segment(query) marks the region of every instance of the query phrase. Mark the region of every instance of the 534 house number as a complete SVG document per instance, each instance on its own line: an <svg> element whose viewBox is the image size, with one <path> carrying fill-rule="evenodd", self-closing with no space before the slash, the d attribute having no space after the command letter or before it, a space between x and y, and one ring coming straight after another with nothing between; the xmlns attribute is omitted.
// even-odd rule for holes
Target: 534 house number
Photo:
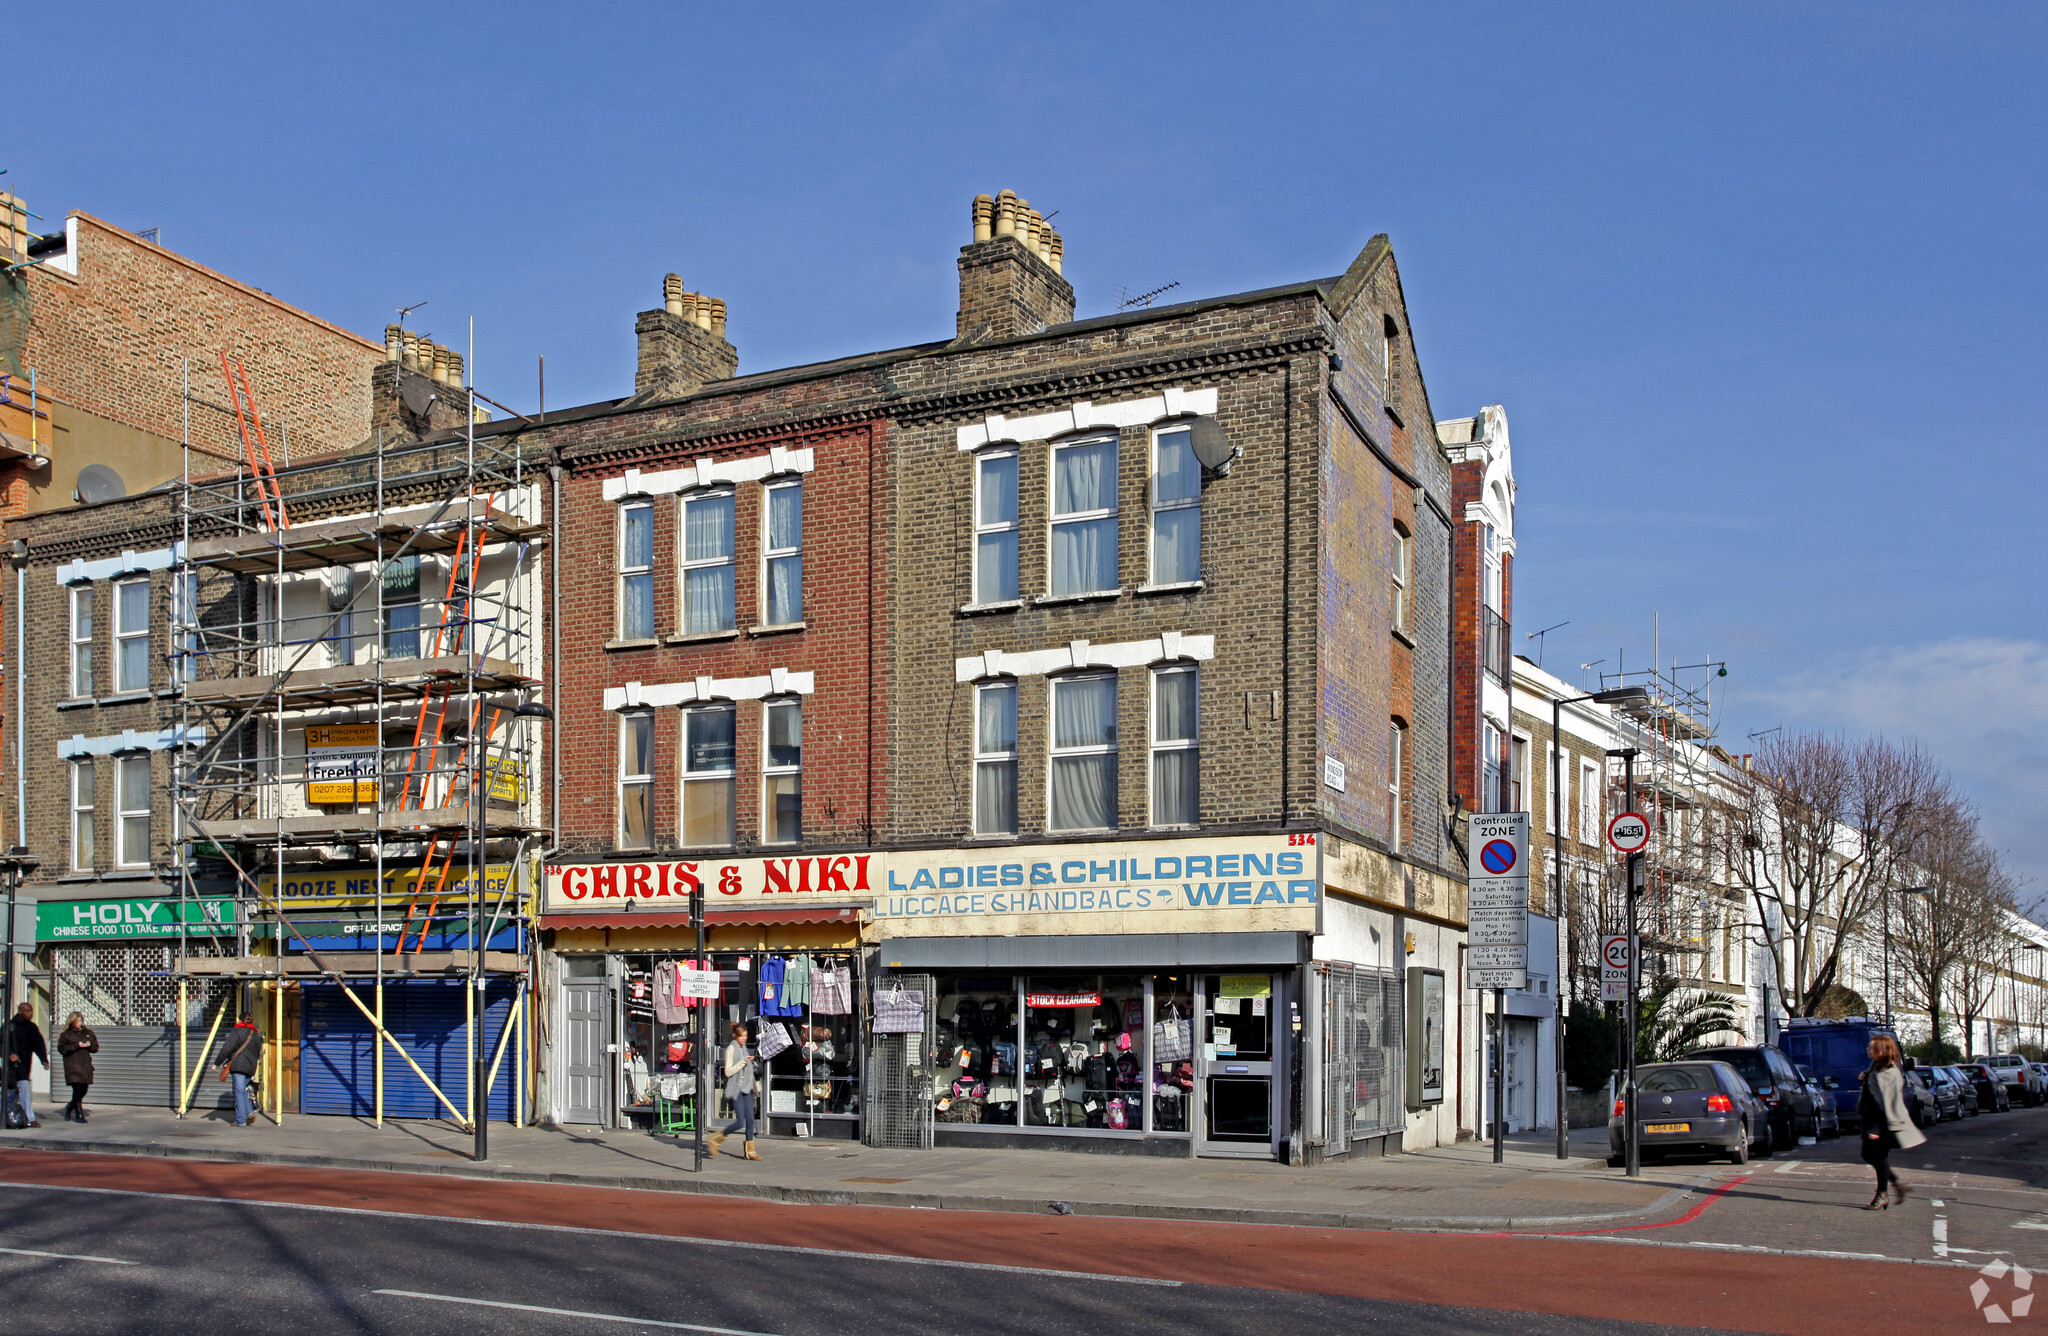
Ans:
<svg viewBox="0 0 2048 1336"><path fill-rule="evenodd" d="M1316 840L1315 834L1311 832L1305 833L1294 833L1289 835L1288 842L1290 846L1311 846L1315 844Z"/></svg>

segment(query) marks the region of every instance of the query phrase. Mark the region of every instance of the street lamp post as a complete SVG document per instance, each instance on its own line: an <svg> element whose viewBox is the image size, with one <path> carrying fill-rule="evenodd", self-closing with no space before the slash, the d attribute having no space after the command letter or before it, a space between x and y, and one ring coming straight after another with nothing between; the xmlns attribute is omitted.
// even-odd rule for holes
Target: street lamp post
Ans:
<svg viewBox="0 0 2048 1336"><path fill-rule="evenodd" d="M1561 711L1564 705L1588 702L1611 704L1647 700L1650 692L1643 686L1617 688L1571 698L1553 699L1550 767L1551 771L1548 801L1553 838L1553 908L1558 926L1560 960L1565 956L1563 937L1568 928L1564 907L1562 841L1565 813L1561 806L1562 782ZM1569 1160L1565 1034L1568 1013L1565 970L1558 968L1555 990L1554 1060L1556 1093L1556 1158Z"/></svg>

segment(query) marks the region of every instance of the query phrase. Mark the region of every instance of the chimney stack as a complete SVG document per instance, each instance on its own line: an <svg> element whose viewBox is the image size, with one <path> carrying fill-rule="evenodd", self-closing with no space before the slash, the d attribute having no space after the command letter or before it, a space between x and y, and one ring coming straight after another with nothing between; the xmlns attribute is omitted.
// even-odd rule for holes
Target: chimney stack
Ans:
<svg viewBox="0 0 2048 1336"><path fill-rule="evenodd" d="M1062 274L1063 239L1028 202L1008 189L993 196L976 196L972 208L973 241L960 252L961 297L956 326L956 343L973 344L1032 334L1074 319L1074 293Z"/></svg>
<svg viewBox="0 0 2048 1336"><path fill-rule="evenodd" d="M737 351L726 339L726 302L685 290L681 276L671 273L664 278L662 307L640 313L635 323L639 349L634 395L656 399L677 398L692 394L707 383L732 377L737 369Z"/></svg>

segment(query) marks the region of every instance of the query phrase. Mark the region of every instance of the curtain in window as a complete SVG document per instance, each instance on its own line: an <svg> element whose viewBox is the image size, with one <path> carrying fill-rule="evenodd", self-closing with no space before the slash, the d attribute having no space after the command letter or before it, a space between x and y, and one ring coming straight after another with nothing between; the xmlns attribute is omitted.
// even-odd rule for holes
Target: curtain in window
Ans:
<svg viewBox="0 0 2048 1336"><path fill-rule="evenodd" d="M1157 472L1154 479L1154 502L1165 502L1197 499L1200 495L1200 470L1190 445L1190 433L1184 431L1161 435L1157 442Z"/></svg>
<svg viewBox="0 0 2048 1336"><path fill-rule="evenodd" d="M1115 519L1061 523L1053 529L1051 592L1055 595L1088 593L1116 589L1117 539Z"/></svg>
<svg viewBox="0 0 2048 1336"><path fill-rule="evenodd" d="M75 810L72 867L76 869L85 870L93 868L95 855L94 802L94 763L87 761L73 762L74 789L73 804Z"/></svg>
<svg viewBox="0 0 2048 1336"><path fill-rule="evenodd" d="M683 844L690 846L727 846L734 842L734 780L728 779L693 780L684 785Z"/></svg>
<svg viewBox="0 0 2048 1336"><path fill-rule="evenodd" d="M982 754L1010 753L1009 758L977 762L975 789L975 831L982 834L1016 833L1017 776L1014 755L1016 744L1016 690L1014 685L983 686L977 693L976 752Z"/></svg>
<svg viewBox="0 0 2048 1336"><path fill-rule="evenodd" d="M802 562L800 556L771 558L768 564L768 625L789 625L803 620Z"/></svg>
<svg viewBox="0 0 2048 1336"><path fill-rule="evenodd" d="M730 564L685 571L686 633L698 633L729 630L735 626L733 569ZM725 496L690 501L685 508L684 560L688 561L731 559L733 548L733 497Z"/></svg>
<svg viewBox="0 0 2048 1336"><path fill-rule="evenodd" d="M1009 455L980 461L979 523L983 525L1014 523L1017 517L1018 495L1017 456Z"/></svg>
<svg viewBox="0 0 2048 1336"><path fill-rule="evenodd" d="M121 861L130 864L146 862L150 855L150 770L147 758L131 758L120 762L120 804L124 813L134 812L139 814L122 816Z"/></svg>
<svg viewBox="0 0 2048 1336"><path fill-rule="evenodd" d="M1115 752L1053 757L1051 826L1055 829L1102 829L1116 826L1116 787ZM1055 682L1055 752L1065 748L1114 747L1116 734L1116 684L1114 678L1097 678Z"/></svg>
<svg viewBox="0 0 2048 1336"><path fill-rule="evenodd" d="M1201 513L1199 505L1154 512L1153 557L1153 582L1159 584L1192 582L1200 579Z"/></svg>
<svg viewBox="0 0 2048 1336"><path fill-rule="evenodd" d="M1017 532L1013 529L979 535L977 542L975 599L984 604L1015 600L1018 596L1017 553Z"/></svg>
<svg viewBox="0 0 2048 1336"><path fill-rule="evenodd" d="M767 493L769 506L768 523L768 547L777 550L795 550L802 544L801 485L772 488Z"/></svg>
<svg viewBox="0 0 2048 1336"><path fill-rule="evenodd" d="M685 560L692 561L728 558L732 555L733 499L730 495L692 500L686 506L685 539Z"/></svg>
<svg viewBox="0 0 2048 1336"><path fill-rule="evenodd" d="M1061 449L1055 454L1054 515L1114 509L1116 505L1116 466L1115 443L1106 441Z"/></svg>
<svg viewBox="0 0 2048 1336"><path fill-rule="evenodd" d="M149 685L149 657L150 645L148 636L150 587L147 583L135 582L118 586L117 633L131 637L119 640L118 678L117 690L126 691L146 690Z"/></svg>
<svg viewBox="0 0 2048 1336"><path fill-rule="evenodd" d="M1192 748L1156 751L1152 757L1153 823L1161 825L1191 825L1197 823L1198 752ZM1197 676L1194 672L1175 671L1158 673L1154 680L1154 741L1159 743L1192 742L1197 738Z"/></svg>

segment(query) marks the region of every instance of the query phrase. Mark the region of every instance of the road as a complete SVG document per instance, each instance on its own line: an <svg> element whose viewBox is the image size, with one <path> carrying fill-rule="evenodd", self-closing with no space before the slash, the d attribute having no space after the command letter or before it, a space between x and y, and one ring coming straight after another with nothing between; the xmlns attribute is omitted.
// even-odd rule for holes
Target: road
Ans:
<svg viewBox="0 0 2048 1336"><path fill-rule="evenodd" d="M1847 1139L1744 1166L1657 1166L1652 1175L1699 1186L1669 1219L1571 1237L1397 1233L780 1203L567 1186L32 1151L0 1153L0 1271L10 1332L538 1333L704 1331L792 1336L943 1332L990 1336L1166 1331L1196 1335L1304 1330L1551 1335L1731 1330L1820 1335L1981 1330L1976 1267L1998 1259L2048 1267L2048 1110L1992 1115L1945 1129L1904 1165L1920 1191L1904 1208L1865 1214L1869 1177ZM2008 1274L1986 1283L1986 1303L2027 1297Z"/></svg>

